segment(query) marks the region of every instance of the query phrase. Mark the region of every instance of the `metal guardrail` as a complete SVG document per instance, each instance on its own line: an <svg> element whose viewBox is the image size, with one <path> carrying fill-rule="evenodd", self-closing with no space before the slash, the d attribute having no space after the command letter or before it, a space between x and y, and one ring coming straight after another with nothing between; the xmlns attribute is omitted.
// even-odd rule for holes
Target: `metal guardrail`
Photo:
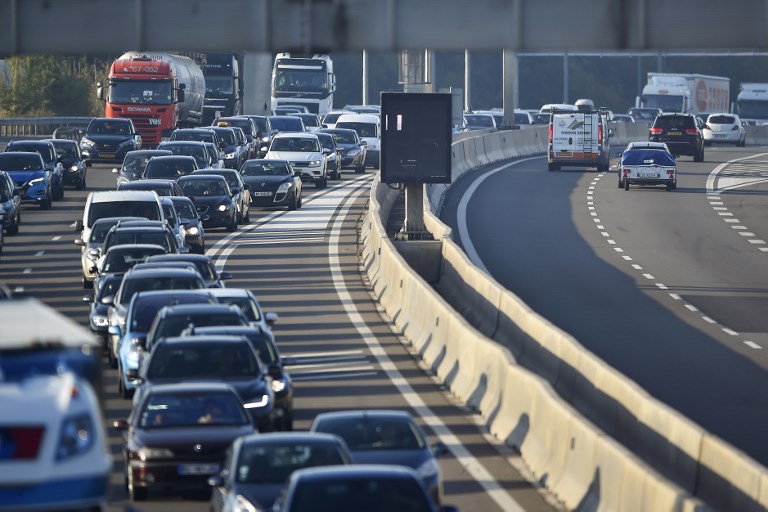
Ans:
<svg viewBox="0 0 768 512"><path fill-rule="evenodd" d="M92 117L44 117L40 118L0 118L0 137L48 136L56 138L74 138L79 141L79 135L75 135L75 129L85 128L92 119Z"/></svg>

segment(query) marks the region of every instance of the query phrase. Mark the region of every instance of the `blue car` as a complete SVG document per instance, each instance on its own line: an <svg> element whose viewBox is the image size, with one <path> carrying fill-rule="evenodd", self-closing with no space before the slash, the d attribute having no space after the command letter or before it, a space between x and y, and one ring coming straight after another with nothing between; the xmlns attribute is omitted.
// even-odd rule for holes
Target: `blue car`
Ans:
<svg viewBox="0 0 768 512"><path fill-rule="evenodd" d="M64 198L63 168L60 160L57 155L55 148L50 141L42 140L16 140L9 143L6 147L4 152L37 152L41 156L51 184L52 200L60 200Z"/></svg>
<svg viewBox="0 0 768 512"><path fill-rule="evenodd" d="M81 155L90 162L113 162L122 163L127 152L141 149L141 133L136 130L131 119L127 118L93 118L89 124L83 137L80 142Z"/></svg>
<svg viewBox="0 0 768 512"><path fill-rule="evenodd" d="M60 163L63 169L62 179L63 185L68 185L72 186L77 190L83 190L86 186L86 173L90 163L83 158L78 144L75 140L61 139L48 139L53 145Z"/></svg>
<svg viewBox="0 0 768 512"><path fill-rule="evenodd" d="M365 163L367 156L367 143L359 138L355 130L343 128L325 128L317 131L320 133L327 133L333 135L336 140L336 145L341 155L341 168L351 168L355 170L355 173L362 173L365 169Z"/></svg>
<svg viewBox="0 0 768 512"><path fill-rule="evenodd" d="M15 187L19 192L21 203L29 203L38 204L43 210L51 207L53 196L52 181L40 154L36 152L29 152L13 151L0 154L0 169L8 173L12 179Z"/></svg>
<svg viewBox="0 0 768 512"><path fill-rule="evenodd" d="M138 370L146 348L146 335L158 311L165 306L174 304L215 303L215 299L202 290L159 290L157 291L143 291L135 293L131 300L126 317L125 332L118 342L117 350L118 368L118 390L122 397L128 399L132 398L136 385L136 381L127 378L126 373L130 370Z"/></svg>
<svg viewBox="0 0 768 512"><path fill-rule="evenodd" d="M0 168L0 217L2 217L2 222L0 222L0 232L4 232L9 235L14 235L18 233L20 223L21 223L19 207L20 205L20 193L16 188L14 181L10 174Z"/></svg>

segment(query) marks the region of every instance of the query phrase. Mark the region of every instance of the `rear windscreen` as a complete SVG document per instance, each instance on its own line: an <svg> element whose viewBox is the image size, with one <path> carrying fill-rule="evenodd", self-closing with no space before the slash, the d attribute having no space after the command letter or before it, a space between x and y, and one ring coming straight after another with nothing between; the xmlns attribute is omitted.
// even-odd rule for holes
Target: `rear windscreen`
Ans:
<svg viewBox="0 0 768 512"><path fill-rule="evenodd" d="M88 219L88 227L92 226L97 219L109 217L143 217L152 220L162 220L161 217L160 205L155 201L111 201L107 202L95 202L90 204Z"/></svg>
<svg viewBox="0 0 768 512"><path fill-rule="evenodd" d="M710 116L707 122L714 124L734 124L736 119L732 116L718 115L716 116Z"/></svg>
<svg viewBox="0 0 768 512"><path fill-rule="evenodd" d="M670 129L679 129L694 128L694 122L692 118L688 116L664 116L657 118L654 124L655 127Z"/></svg>
<svg viewBox="0 0 768 512"><path fill-rule="evenodd" d="M671 166L675 166L675 160L673 156L665 151L646 149L644 150L631 150L623 154L621 161L622 165L648 165Z"/></svg>

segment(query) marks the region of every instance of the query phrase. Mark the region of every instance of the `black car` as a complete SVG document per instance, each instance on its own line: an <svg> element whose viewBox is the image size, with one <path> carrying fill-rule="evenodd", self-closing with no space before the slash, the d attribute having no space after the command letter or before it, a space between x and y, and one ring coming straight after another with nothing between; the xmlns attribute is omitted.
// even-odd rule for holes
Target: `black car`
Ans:
<svg viewBox="0 0 768 512"><path fill-rule="evenodd" d="M64 198L63 177L63 167L56 153L56 149L50 141L44 140L16 140L8 143L5 149L6 152L36 152L40 154L45 165L45 169L48 174L51 185L52 200L60 200Z"/></svg>
<svg viewBox="0 0 768 512"><path fill-rule="evenodd" d="M89 325L92 332L104 340L105 354L106 354L108 335L108 313L109 305L104 300L115 295L122 281L123 273L107 275L100 280L98 288L94 288L94 293L83 296L83 301L90 304Z"/></svg>
<svg viewBox="0 0 768 512"><path fill-rule="evenodd" d="M80 148L76 141L65 139L49 139L55 148L58 159L62 165L63 171L62 179L64 185L74 186L75 190L83 190L86 186L87 167L91 165L81 154Z"/></svg>
<svg viewBox="0 0 768 512"><path fill-rule="evenodd" d="M250 186L245 184L239 172L234 169L220 169L210 168L208 169L200 169L193 172L192 175L217 175L225 178L230 189L232 199L237 209L238 222L246 223L250 222L250 214L249 210L251 201L249 188Z"/></svg>
<svg viewBox="0 0 768 512"><path fill-rule="evenodd" d="M127 420L115 420L113 427L123 433L124 441L123 460L126 470L126 485L130 499L140 502L147 499L150 490L198 490L205 486L210 476L219 474L228 448L235 439L254 432L254 426L235 391L226 383L196 382L192 383L157 385L144 394Z"/></svg>
<svg viewBox="0 0 768 512"><path fill-rule="evenodd" d="M160 143L157 149L169 150L175 155L186 155L194 157L197 162L198 168L206 168L211 167L212 159L205 145L205 142L199 141L191 141L165 141ZM219 147L220 143L218 140L214 143ZM207 133L214 133L209 130L205 129Z"/></svg>
<svg viewBox="0 0 768 512"><path fill-rule="evenodd" d="M173 131L169 137L169 141L187 141L210 142L221 148L222 142L217 134L208 128L181 128Z"/></svg>
<svg viewBox="0 0 768 512"><path fill-rule="evenodd" d="M233 169L238 169L241 164L242 153L241 148L238 144L236 136L233 129L225 126L217 126L208 128L216 133L221 141L220 149L223 154L224 163L225 167Z"/></svg>
<svg viewBox="0 0 768 512"><path fill-rule="evenodd" d="M251 158L255 158L262 146L268 147L270 143L272 135L277 132L272 127L268 116L256 115L243 115L242 117L250 118L256 127L257 131L255 138L256 140L254 150L256 154Z"/></svg>
<svg viewBox="0 0 768 512"><path fill-rule="evenodd" d="M164 156L173 155L172 151L164 150L159 150L135 150L127 153L120 168L114 168L112 172L119 175L117 179L117 185L130 181L138 180L142 178L144 170L149 160L157 156Z"/></svg>
<svg viewBox="0 0 768 512"><path fill-rule="evenodd" d="M200 273L205 283L206 288L221 288L225 287L222 281L232 279L232 275L228 272L217 272L210 258L202 254L166 254L153 256L145 260L149 263L154 262L181 262L188 263L196 268Z"/></svg>
<svg viewBox="0 0 768 512"><path fill-rule="evenodd" d="M16 188L14 181L10 174L4 171L0 170L0 208L2 219L0 230L9 235L14 235L18 233L21 221L20 214L20 206L21 202L20 193Z"/></svg>
<svg viewBox="0 0 768 512"><path fill-rule="evenodd" d="M140 365L139 371L130 371L126 373L128 379L134 379L138 385L134 402L140 401L143 394L149 392L154 385L176 382L199 381L220 382L224 381L235 389L243 403L243 405L261 432L271 431L274 396L257 354L247 339L239 336L217 335L196 336L167 337L157 341L146 358Z"/></svg>
<svg viewBox="0 0 768 512"><path fill-rule="evenodd" d="M147 350L151 351L157 341L163 338L180 336L184 330L193 327L218 326L249 326L248 319L239 307L223 304L212 304L208 305L176 305L163 308L157 315L148 333L146 342Z"/></svg>
<svg viewBox="0 0 768 512"><path fill-rule="evenodd" d="M205 254L205 233L201 220L198 215L193 202L185 196L169 196L175 207L178 215L180 223L185 232L185 245L192 253Z"/></svg>
<svg viewBox="0 0 768 512"><path fill-rule="evenodd" d="M238 208L232 198L232 193L225 178L217 175L205 174L201 175L191 175L182 177L177 181L184 195L190 198L194 204L199 216L202 220L205 228L218 227L223 227L232 232L237 229L238 221Z"/></svg>
<svg viewBox="0 0 768 512"><path fill-rule="evenodd" d="M228 453L226 466L222 468L221 474L210 477L209 484L214 488L209 507L212 512L221 512L233 510L233 496L239 501L240 510L269 510L278 496L283 486L293 471L310 467L352 464L345 442L336 436L317 433L293 432L287 433L253 434L236 439Z"/></svg>
<svg viewBox="0 0 768 512"><path fill-rule="evenodd" d="M241 128L248 144L249 156L245 159L255 157L259 142L257 140L257 136L259 129L252 119L248 116L230 116L228 117L221 117L213 121L213 124L217 124L223 122L227 123L227 126L237 127Z"/></svg>
<svg viewBox="0 0 768 512"><path fill-rule="evenodd" d="M302 207L302 192L303 184L301 178L301 170L295 170L289 161L283 160L252 159L247 161L240 170L243 182L249 185L251 204L255 206L272 206L287 207L290 211Z"/></svg>
<svg viewBox="0 0 768 512"><path fill-rule="evenodd" d="M401 466L362 464L351 464L301 469L292 473L272 509L273 512L308 512L325 511L346 512L374 510L379 511L440 512L457 512L457 508L449 505L439 506L431 500L418 475L413 469Z"/></svg>
<svg viewBox="0 0 768 512"><path fill-rule="evenodd" d="M649 142L662 142L666 144L674 156L684 155L692 156L695 162L702 162L704 158L704 144L703 135L697 119L693 114L673 113L662 113L655 118L649 130Z"/></svg>
<svg viewBox="0 0 768 512"><path fill-rule="evenodd" d="M273 116L269 116L269 120L273 131L277 133L284 132L306 132L306 128L302 119L298 117L290 115L275 115Z"/></svg>
<svg viewBox="0 0 768 512"><path fill-rule="evenodd" d="M198 169L197 162L193 157L185 155L172 155L168 156L159 156L151 159L147 164L142 175L142 179L161 179L176 180L180 177L189 174Z"/></svg>
<svg viewBox="0 0 768 512"><path fill-rule="evenodd" d="M136 130L131 119L127 118L93 118L89 124L80 142L80 146L83 157L92 162L122 162L129 151L141 149L141 133Z"/></svg>
<svg viewBox="0 0 768 512"><path fill-rule="evenodd" d="M176 253L181 250L171 229L162 221L132 221L126 222L120 221L109 230L99 251L103 255L113 246L117 245L136 244L150 244L162 246L166 253Z"/></svg>
<svg viewBox="0 0 768 512"><path fill-rule="evenodd" d="M340 148L337 146L335 137L331 134L319 132L314 132L320 142L323 149L327 149L331 152L327 156L328 172L330 179L340 179L341 175L341 169L342 157Z"/></svg>
<svg viewBox="0 0 768 512"><path fill-rule="evenodd" d="M142 179L140 180L127 182L118 185L117 190L121 191L136 190L150 190L154 191L160 196L179 196L184 195L180 188L174 179ZM151 161L146 165L150 166Z"/></svg>
<svg viewBox="0 0 768 512"><path fill-rule="evenodd" d="M225 335L245 337L253 347L263 365L267 368L267 372L271 379L270 385L274 395L274 411L273 426L275 430L286 431L293 431L293 386L289 373L285 370L285 366L293 363L293 359L283 359L280 355L278 348L271 334L257 327L247 326L214 326L210 327L196 327L183 333L189 335Z"/></svg>
<svg viewBox="0 0 768 512"><path fill-rule="evenodd" d="M325 133L333 135L336 140L336 144L340 151L341 155L341 168L351 168L355 170L355 173L363 173L365 169L365 162L367 154L366 141L362 141L355 130L343 128L326 128L318 130L317 134Z"/></svg>

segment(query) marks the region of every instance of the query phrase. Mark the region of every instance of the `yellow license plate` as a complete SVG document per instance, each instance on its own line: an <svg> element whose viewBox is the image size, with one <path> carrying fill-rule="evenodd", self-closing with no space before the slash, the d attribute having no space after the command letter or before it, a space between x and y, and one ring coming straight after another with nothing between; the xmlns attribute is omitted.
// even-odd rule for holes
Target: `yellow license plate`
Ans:
<svg viewBox="0 0 768 512"><path fill-rule="evenodd" d="M681 132L679 131L672 131L668 132L668 135L681 135Z"/></svg>
<svg viewBox="0 0 768 512"><path fill-rule="evenodd" d="M101 156L103 158L115 158L115 154L109 153L102 153Z"/></svg>

